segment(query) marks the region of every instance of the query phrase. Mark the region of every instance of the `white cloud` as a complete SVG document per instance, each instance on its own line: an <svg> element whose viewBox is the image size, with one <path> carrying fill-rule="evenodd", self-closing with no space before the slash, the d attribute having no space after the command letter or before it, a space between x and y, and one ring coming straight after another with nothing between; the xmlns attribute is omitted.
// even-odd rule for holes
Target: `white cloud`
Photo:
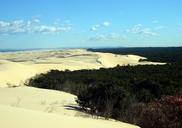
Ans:
<svg viewBox="0 0 182 128"><path fill-rule="evenodd" d="M54 33L59 32L59 28L53 26L49 26L41 25L43 26L38 26L34 28L34 31L40 33Z"/></svg>
<svg viewBox="0 0 182 128"><path fill-rule="evenodd" d="M8 22L0 21L0 27L4 27L10 25Z"/></svg>
<svg viewBox="0 0 182 128"><path fill-rule="evenodd" d="M93 25L95 26L92 26L90 30L92 31L96 31L100 29L98 28L107 27L108 27L112 24L110 22L106 21L102 22L104 23Z"/></svg>
<svg viewBox="0 0 182 128"><path fill-rule="evenodd" d="M140 24L136 24L138 25L135 25L131 28L126 30L126 32L138 35L142 37L147 37L159 35L150 28L142 27L144 26Z"/></svg>
<svg viewBox="0 0 182 128"><path fill-rule="evenodd" d="M96 27L92 27L91 30L92 31L96 31L98 29Z"/></svg>
<svg viewBox="0 0 182 128"><path fill-rule="evenodd" d="M124 40L126 38L120 34L116 33L108 33L106 34L98 34L94 36L89 38L88 41L91 42L103 42L101 41L106 42L120 42Z"/></svg>
<svg viewBox="0 0 182 128"><path fill-rule="evenodd" d="M33 20L35 23L39 23L41 21L39 19L35 19Z"/></svg>
<svg viewBox="0 0 182 128"><path fill-rule="evenodd" d="M95 31L99 29L100 27L100 25L98 24L96 25L94 25L91 29L91 31Z"/></svg>
<svg viewBox="0 0 182 128"><path fill-rule="evenodd" d="M156 36L158 34L154 32L149 28L143 28L145 29L141 30L141 34L144 36L148 36L146 37L151 36Z"/></svg>
<svg viewBox="0 0 182 128"><path fill-rule="evenodd" d="M106 21L101 24L104 24L102 25L106 27L110 26L111 23L107 21Z"/></svg>
<svg viewBox="0 0 182 128"><path fill-rule="evenodd" d="M41 23L39 19L35 19L26 21L22 20L17 20L9 22L4 21L0 21L0 35L9 35L13 34L28 33L46 33L51 34L63 32L67 32L71 30L71 25L45 25Z"/></svg>

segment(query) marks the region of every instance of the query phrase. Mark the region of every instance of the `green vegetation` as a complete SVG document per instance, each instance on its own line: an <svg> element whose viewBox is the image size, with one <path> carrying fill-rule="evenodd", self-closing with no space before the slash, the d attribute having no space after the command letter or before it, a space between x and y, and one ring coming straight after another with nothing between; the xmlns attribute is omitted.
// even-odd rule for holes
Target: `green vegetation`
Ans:
<svg viewBox="0 0 182 128"><path fill-rule="evenodd" d="M29 80L28 86L32 86L42 88L59 90L71 93L77 95L77 102L84 111L94 115L101 116L108 118L112 118L141 126L143 128L181 128L182 126L182 83L182 62L179 57L176 61L168 60L169 64L163 65L149 65L127 66L118 66L114 68L94 70L64 71L52 70L45 74L40 74ZM156 56L162 60L167 60L161 56Z"/></svg>

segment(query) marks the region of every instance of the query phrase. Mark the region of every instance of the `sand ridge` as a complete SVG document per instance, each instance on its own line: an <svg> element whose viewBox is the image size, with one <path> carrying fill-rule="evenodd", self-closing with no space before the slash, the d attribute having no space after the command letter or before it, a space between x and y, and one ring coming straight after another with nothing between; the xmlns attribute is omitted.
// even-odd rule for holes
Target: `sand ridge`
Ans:
<svg viewBox="0 0 182 128"><path fill-rule="evenodd" d="M70 70L91 69L107 68L114 67L118 65L122 65L155 64L162 64L164 63L144 62L139 62L140 59L145 59L144 57L133 55L119 55L108 53L104 53L87 51L86 49L68 49L66 50L56 50L34 51L12 52L4 53L0 53L0 87L15 86L19 86L24 84L26 80L36 75L37 74L44 73L52 69L63 70L69 69Z"/></svg>

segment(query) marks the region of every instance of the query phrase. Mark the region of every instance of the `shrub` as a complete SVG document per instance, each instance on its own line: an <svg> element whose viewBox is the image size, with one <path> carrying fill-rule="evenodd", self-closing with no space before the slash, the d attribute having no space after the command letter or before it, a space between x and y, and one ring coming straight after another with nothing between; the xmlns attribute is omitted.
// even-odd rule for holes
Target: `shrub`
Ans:
<svg viewBox="0 0 182 128"><path fill-rule="evenodd" d="M99 116L104 116L105 118L109 118L113 117L114 118L118 118L120 115L122 111L121 111L124 107L123 100L125 99L126 95L126 94L121 87L118 86L113 83L109 82L101 82L103 83L98 83L89 87L85 90L81 91L78 95L77 103L85 110L88 112L92 114L95 114Z"/></svg>
<svg viewBox="0 0 182 128"><path fill-rule="evenodd" d="M138 124L139 125L143 128L182 128L182 96L174 97L176 96L166 96L164 97L163 97L159 100L155 102L150 104L146 107L145 107L140 120Z"/></svg>

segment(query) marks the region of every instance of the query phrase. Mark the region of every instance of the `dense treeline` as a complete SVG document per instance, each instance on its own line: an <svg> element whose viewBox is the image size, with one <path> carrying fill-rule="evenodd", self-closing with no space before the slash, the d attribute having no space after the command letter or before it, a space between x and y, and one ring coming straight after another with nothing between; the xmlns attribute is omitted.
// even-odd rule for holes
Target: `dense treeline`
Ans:
<svg viewBox="0 0 182 128"><path fill-rule="evenodd" d="M127 66L118 66L114 68L112 68L106 69L102 68L98 70L88 70L68 71L70 70L64 71L52 70L49 72L45 74L41 74L29 80L29 85L36 86L42 88L54 89L58 90L62 90L78 95L78 91L81 86L85 87L94 85L102 82L115 84L122 87L126 90L133 93L139 92L140 88L150 88L151 89L150 90L154 89L152 93L153 94L157 92L156 96L165 94L166 95L173 95L177 94L182 84L182 63L174 63L176 64L156 65L149 65ZM154 86L152 89L150 86ZM74 87L69 87L69 86L73 86Z"/></svg>
<svg viewBox="0 0 182 128"><path fill-rule="evenodd" d="M40 74L29 80L28 86L32 86L42 88L59 90L68 92L77 95L78 99L77 100L78 104L82 107L83 110L95 115L102 116L106 118L112 118L123 121L139 125L144 128L146 128L150 124L151 128L157 128L158 123L161 128L182 128L182 123L178 120L181 120L181 117L178 113L182 114L182 63L178 62L164 65L158 65L118 66L114 68L94 70L64 71L53 70L45 74ZM167 105L161 103L161 100L167 98L165 97L170 95L175 97L172 99L179 99L179 106L173 107L176 110L171 110L171 107L165 107L171 105L169 101ZM171 117L175 116L175 120L170 123L173 123L169 125L169 121ZM155 107L158 105L163 107ZM157 119L161 118L161 120ZM147 116L146 111L148 114Z"/></svg>
<svg viewBox="0 0 182 128"><path fill-rule="evenodd" d="M93 49L89 49L87 50L98 52L106 52L118 54L133 54L143 56L147 58L148 58L149 61L166 62L170 63L173 62L182 62L182 47L151 47L145 48L147 47L143 48L142 47L140 48L107 48Z"/></svg>

